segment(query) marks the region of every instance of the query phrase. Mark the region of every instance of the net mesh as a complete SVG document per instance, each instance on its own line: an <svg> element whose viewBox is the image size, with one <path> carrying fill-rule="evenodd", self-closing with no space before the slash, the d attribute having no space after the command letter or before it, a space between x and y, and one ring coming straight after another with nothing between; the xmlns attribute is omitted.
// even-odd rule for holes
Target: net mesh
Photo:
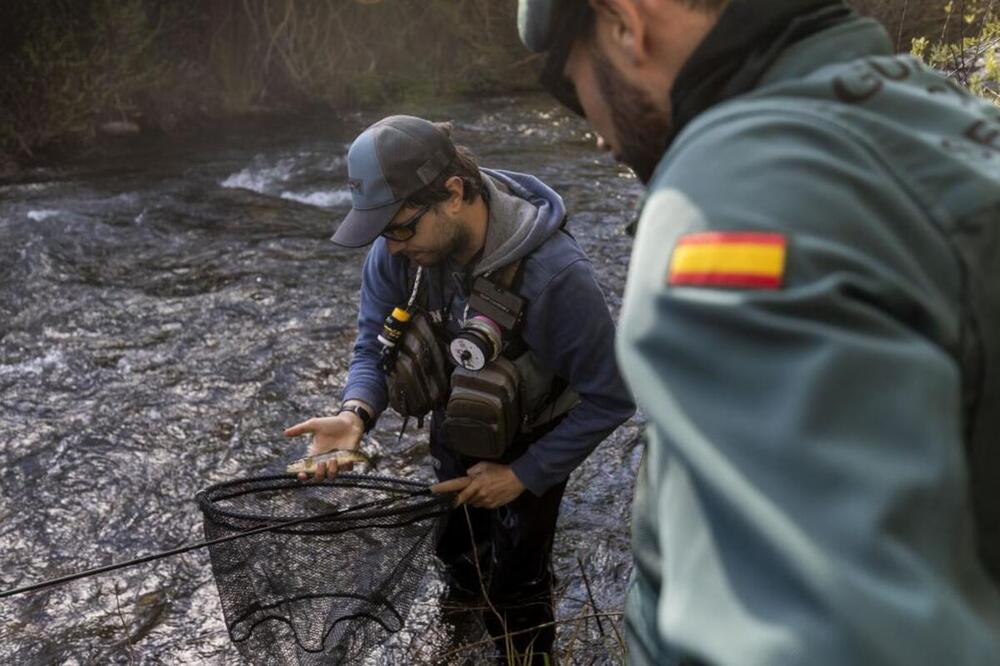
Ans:
<svg viewBox="0 0 1000 666"><path fill-rule="evenodd" d="M241 654L254 664L335 664L359 663L390 635L400 630L432 558L449 505L449 498L427 494L426 485L404 480L363 475L342 474L332 481L305 484L290 476L250 478L214 485L197 494L207 540L213 540L280 523L293 523L209 546L211 562L229 635Z"/></svg>

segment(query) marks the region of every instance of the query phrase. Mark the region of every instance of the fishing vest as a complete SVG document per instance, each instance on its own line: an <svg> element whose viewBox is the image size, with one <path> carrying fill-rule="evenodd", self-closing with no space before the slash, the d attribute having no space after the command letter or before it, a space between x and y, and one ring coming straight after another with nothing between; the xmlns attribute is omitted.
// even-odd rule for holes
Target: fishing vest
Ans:
<svg viewBox="0 0 1000 666"><path fill-rule="evenodd" d="M527 434L568 412L578 401L577 395L564 380L545 368L519 335L526 304L503 328L500 353L477 371L457 366L447 349L452 337L443 322L448 311L432 311L427 308L427 292L412 278L411 285L417 292L410 323L400 342L396 362L387 375L390 406L402 416L422 419L431 411L442 419L449 447L455 452L472 458L492 460L500 459L518 434ZM522 260L518 261L483 276L496 295L508 295L519 301L516 291L521 275ZM469 297L470 305L476 303L476 286ZM469 321L475 311L467 307L465 321Z"/></svg>

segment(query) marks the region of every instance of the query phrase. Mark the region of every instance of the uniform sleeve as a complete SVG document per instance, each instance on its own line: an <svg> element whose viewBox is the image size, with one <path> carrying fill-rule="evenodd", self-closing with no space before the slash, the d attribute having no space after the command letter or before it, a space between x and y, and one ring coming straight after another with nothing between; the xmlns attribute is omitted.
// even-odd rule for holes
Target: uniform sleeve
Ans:
<svg viewBox="0 0 1000 666"><path fill-rule="evenodd" d="M774 114L765 120L732 120L680 146L668 172L658 179L641 219L626 296L619 350L623 369L653 432L634 525L639 604L629 621L647 623L656 640L711 663L770 666L780 664L997 663L996 637L981 619L994 597L973 552L963 453L960 371L948 348L958 335L955 311L958 272L929 219L879 167L877 157L837 129ZM777 232L787 238L787 259L781 289L726 289L668 285L669 259L680 235L708 230Z"/></svg>
<svg viewBox="0 0 1000 666"><path fill-rule="evenodd" d="M382 239L378 239L366 257L363 267L358 322L358 333L353 349L348 378L342 396L342 400L358 399L373 407L378 415L386 408L388 401L386 379L379 367L379 361L381 346L377 339L386 316L396 307L406 303L406 269L391 260Z"/></svg>
<svg viewBox="0 0 1000 666"><path fill-rule="evenodd" d="M635 407L619 373L614 353L615 326L589 261L580 258L564 268L530 304L525 319L533 324L523 335L525 342L543 364L567 381L581 400L554 429L529 447L526 453L512 463L512 469L521 482L535 495L540 495L550 487L562 481L616 428L634 413Z"/></svg>

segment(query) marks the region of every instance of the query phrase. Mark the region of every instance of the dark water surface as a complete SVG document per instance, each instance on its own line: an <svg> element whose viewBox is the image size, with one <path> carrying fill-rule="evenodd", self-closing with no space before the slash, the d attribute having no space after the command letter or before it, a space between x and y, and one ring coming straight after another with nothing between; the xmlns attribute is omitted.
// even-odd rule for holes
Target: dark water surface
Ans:
<svg viewBox="0 0 1000 666"><path fill-rule="evenodd" d="M207 485L243 476L279 473L307 444L283 439L282 429L304 418L331 413L344 382L354 332L362 251L340 251L327 238L349 206L344 155L353 136L384 114L370 113L232 128L188 138L106 147L100 153L22 175L17 182L0 183L0 591L202 540L194 494ZM0 601L0 664L242 664L225 628L205 549ZM523 96L423 108L393 109L455 123L457 141L472 148L483 165L535 173L565 196L572 218L570 228L593 260L613 312L617 314L630 248L622 227L633 214L640 189L632 177L595 151L585 127L541 97ZM599 612L619 613L629 568L628 515L639 451L638 424L633 420L618 430L572 477L560 520L555 563L559 584L560 647L571 663L620 663L622 651L610 620L573 622L573 618L594 613L580 573L583 565ZM411 613L410 632L372 660L382 663L419 663L440 660L436 642L448 634L435 600L441 582L430 572L427 592ZM433 478L423 431L412 429L397 443L398 419L386 415L375 434L381 473L429 481Z"/></svg>

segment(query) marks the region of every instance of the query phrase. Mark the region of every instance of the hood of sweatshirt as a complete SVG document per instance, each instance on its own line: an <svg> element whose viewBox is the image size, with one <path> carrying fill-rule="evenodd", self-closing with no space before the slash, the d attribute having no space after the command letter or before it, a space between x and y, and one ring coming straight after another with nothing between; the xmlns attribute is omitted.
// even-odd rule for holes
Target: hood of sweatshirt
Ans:
<svg viewBox="0 0 1000 666"><path fill-rule="evenodd" d="M473 275L482 275L506 266L525 256L538 247L559 230L567 213L562 197L534 176L515 172L482 168L489 199L489 212L487 233L482 256L473 269Z"/></svg>

